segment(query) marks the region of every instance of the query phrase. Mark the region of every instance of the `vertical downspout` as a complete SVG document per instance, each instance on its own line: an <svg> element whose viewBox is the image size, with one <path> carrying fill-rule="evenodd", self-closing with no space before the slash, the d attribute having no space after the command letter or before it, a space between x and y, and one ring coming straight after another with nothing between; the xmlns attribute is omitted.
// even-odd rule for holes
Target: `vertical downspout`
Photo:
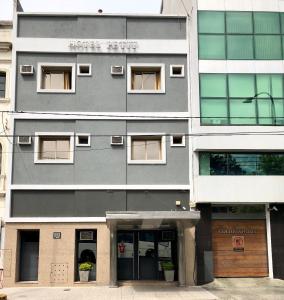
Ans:
<svg viewBox="0 0 284 300"><path fill-rule="evenodd" d="M266 221L266 226L267 244L268 264L269 272L269 278L273 278L274 277L273 272L273 264L272 249L271 234L271 230L270 213L270 207L268 202L266 205L265 203Z"/></svg>

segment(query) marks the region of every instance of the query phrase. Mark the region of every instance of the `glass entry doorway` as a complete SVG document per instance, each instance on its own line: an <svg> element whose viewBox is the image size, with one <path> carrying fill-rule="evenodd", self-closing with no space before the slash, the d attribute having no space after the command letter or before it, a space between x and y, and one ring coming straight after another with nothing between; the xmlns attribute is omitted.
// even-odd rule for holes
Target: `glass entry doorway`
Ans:
<svg viewBox="0 0 284 300"><path fill-rule="evenodd" d="M117 231L117 276L118 280L164 280L164 276L161 263L170 261L175 265L175 280L177 280L177 235L175 230L134 230L130 231Z"/></svg>

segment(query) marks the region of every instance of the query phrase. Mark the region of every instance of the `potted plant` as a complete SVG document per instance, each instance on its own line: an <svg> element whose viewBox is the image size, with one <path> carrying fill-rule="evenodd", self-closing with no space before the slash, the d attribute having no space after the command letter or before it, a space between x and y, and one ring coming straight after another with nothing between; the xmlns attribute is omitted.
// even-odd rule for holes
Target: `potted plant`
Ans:
<svg viewBox="0 0 284 300"><path fill-rule="evenodd" d="M174 280L174 273L175 275L174 265L171 261L167 261L162 263L162 267L164 271L164 276L166 281L169 282L173 282Z"/></svg>
<svg viewBox="0 0 284 300"><path fill-rule="evenodd" d="M93 267L93 264L90 262L84 262L79 265L79 273L80 281L83 282L88 282L89 280L89 274Z"/></svg>

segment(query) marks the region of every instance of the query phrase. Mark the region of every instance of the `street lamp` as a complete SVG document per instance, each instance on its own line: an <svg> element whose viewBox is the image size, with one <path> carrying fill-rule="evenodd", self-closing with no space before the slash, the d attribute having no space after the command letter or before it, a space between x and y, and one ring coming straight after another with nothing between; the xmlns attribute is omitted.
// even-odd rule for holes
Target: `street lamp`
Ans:
<svg viewBox="0 0 284 300"><path fill-rule="evenodd" d="M272 108L272 119L273 125L276 125L276 114L275 103L273 98L271 94L267 92L261 92L257 94L256 94L252 97L247 98L242 102L245 103L252 103L252 100L256 98L261 95L265 95L269 96L271 102Z"/></svg>

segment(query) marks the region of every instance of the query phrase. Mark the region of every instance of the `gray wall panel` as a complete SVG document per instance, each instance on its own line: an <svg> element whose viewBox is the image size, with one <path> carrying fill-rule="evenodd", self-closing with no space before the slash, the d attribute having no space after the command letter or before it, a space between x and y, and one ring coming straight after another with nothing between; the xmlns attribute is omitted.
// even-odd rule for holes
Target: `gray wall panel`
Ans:
<svg viewBox="0 0 284 300"><path fill-rule="evenodd" d="M68 16L20 16L18 23L18 37L59 38L73 38L118 39L122 39L126 38L126 19L122 17L104 17L72 16Z"/></svg>
<svg viewBox="0 0 284 300"><path fill-rule="evenodd" d="M145 19L141 18L127 18L127 38L130 39L186 39L186 21L184 17L181 18L172 19L168 18L167 19L155 18L149 18Z"/></svg>
<svg viewBox="0 0 284 300"><path fill-rule="evenodd" d="M35 74L32 76L24 76L17 72L16 106L17 110L39 111L66 111L68 106L68 111L117 112L123 112L127 111L132 112L162 112L179 112L188 111L187 92L186 56L182 55L134 55L82 54L49 54L27 53L18 53L18 66L25 64L32 64L35 68ZM92 76L88 77L84 77L76 76L76 93L37 93L37 65L39 62L82 63L88 63L92 64ZM165 70L166 94L127 94L127 75L119 76L112 76L110 70L112 65L123 65L126 69L127 63L165 63ZM183 64L185 67L185 78L170 78L170 64Z"/></svg>
<svg viewBox="0 0 284 300"><path fill-rule="evenodd" d="M111 192L103 191L13 191L12 196L12 217L105 217L105 211L110 210L126 210L126 197L124 191L115 191Z"/></svg>
<svg viewBox="0 0 284 300"><path fill-rule="evenodd" d="M135 210L144 211L159 211L180 210L184 205L188 210L189 194L187 191L111 191L92 191L88 190L82 191L49 191L45 190L39 191L28 191L18 190L12 192L12 216L15 217L105 217L105 211L122 211L126 210L131 211ZM181 208L176 207L176 200L181 201Z"/></svg>
<svg viewBox="0 0 284 300"><path fill-rule="evenodd" d="M127 146L125 141L124 146L110 146L110 135L123 135L133 133L159 133L163 134L188 133L188 125L186 121L129 121L91 120L79 120L75 121L67 120L54 121L48 120L15 120L15 135L29 135L34 136L35 132L63 132L88 133L92 135L91 140L91 147L75 147L74 160L74 164L34 164L34 137L32 145L19 146L16 142L14 146L13 171L13 184L127 184L189 184L188 167L188 139L186 139L186 147L170 147L170 136L166 137L167 145L166 164L156 165L127 164Z"/></svg>
<svg viewBox="0 0 284 300"><path fill-rule="evenodd" d="M186 20L184 17L169 18L163 18L160 16L156 18L131 17L115 16L66 16L35 16L21 15L18 20L18 36L21 37L58 38L69 38L120 39L186 39Z"/></svg>
<svg viewBox="0 0 284 300"><path fill-rule="evenodd" d="M183 208L176 208L176 200L181 201L181 207L189 208L189 192L171 191L127 191L127 210L132 211L160 211L179 210Z"/></svg>

